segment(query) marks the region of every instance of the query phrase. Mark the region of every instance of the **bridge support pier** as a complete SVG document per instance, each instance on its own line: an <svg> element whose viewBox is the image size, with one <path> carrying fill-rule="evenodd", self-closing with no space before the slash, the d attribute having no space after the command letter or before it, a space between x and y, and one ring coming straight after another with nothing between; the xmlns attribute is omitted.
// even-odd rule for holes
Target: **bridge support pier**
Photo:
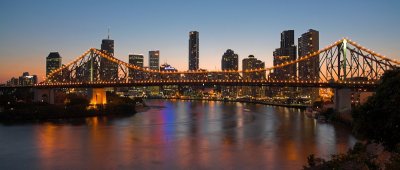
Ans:
<svg viewBox="0 0 400 170"><path fill-rule="evenodd" d="M106 96L106 92L104 88L89 88L88 91L88 95L90 102L91 105L100 105L107 104Z"/></svg>
<svg viewBox="0 0 400 170"><path fill-rule="evenodd" d="M349 89L335 89L334 94L334 106L339 118L345 121L350 121L352 120L351 113L351 90Z"/></svg>
<svg viewBox="0 0 400 170"><path fill-rule="evenodd" d="M54 104L55 102L55 94L54 89L35 89L33 90L34 94L34 102L45 102L50 104Z"/></svg>

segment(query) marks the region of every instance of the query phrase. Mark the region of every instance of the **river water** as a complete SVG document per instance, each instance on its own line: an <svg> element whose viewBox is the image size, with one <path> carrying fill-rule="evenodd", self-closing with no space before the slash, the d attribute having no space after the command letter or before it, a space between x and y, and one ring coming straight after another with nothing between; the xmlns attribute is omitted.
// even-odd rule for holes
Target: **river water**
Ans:
<svg viewBox="0 0 400 170"><path fill-rule="evenodd" d="M341 125L326 123L320 123L307 117L298 109L241 103L228 103L213 101L149 100L145 102L151 107L142 109L136 115L128 117L96 117L66 121L62 120L50 122L6 125L0 124L0 169L300 169L306 164L308 155L313 154L326 158L335 153L342 153L354 145L356 141L347 127Z"/></svg>

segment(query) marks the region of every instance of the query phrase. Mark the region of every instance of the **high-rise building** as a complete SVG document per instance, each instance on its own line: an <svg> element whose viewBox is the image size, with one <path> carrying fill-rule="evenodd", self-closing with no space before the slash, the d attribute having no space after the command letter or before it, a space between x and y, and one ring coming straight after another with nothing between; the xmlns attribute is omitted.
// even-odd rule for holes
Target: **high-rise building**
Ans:
<svg viewBox="0 0 400 170"><path fill-rule="evenodd" d="M280 43L281 47L276 49L273 53L274 61L273 59L273 64L274 66L279 65L283 63L288 62L295 60L296 60L297 53L297 48L294 43L294 30L286 30L281 33L281 38ZM296 63L291 65L275 69L273 73L271 78L281 80L293 80L297 78Z"/></svg>
<svg viewBox="0 0 400 170"><path fill-rule="evenodd" d="M149 51L149 66L150 70L159 70L159 64L160 54L159 50L155 50L157 51Z"/></svg>
<svg viewBox="0 0 400 170"><path fill-rule="evenodd" d="M160 54L159 50L154 50L156 51L149 51L149 69L152 70L157 70L158 72L159 68ZM156 96L160 95L160 87L158 86L149 86L151 87L147 87L147 94L151 96ZM155 75L152 76L154 77L148 77L150 78L157 79L159 78Z"/></svg>
<svg viewBox="0 0 400 170"><path fill-rule="evenodd" d="M265 64L263 61L259 60L258 59L253 56L255 55L249 55L248 58L244 58L242 61L242 67L243 71L249 70L260 69L265 68ZM257 79L265 79L265 72L263 71L259 71L261 72L243 72L243 78L246 79L250 79L252 80Z"/></svg>
<svg viewBox="0 0 400 170"><path fill-rule="evenodd" d="M311 29L309 31L303 34L302 34L300 38L298 38L298 50L299 58L307 55L311 53L316 52L319 50L319 32L315 30ZM309 80L314 81L319 79L319 55L309 59L299 62L299 80Z"/></svg>
<svg viewBox="0 0 400 170"><path fill-rule="evenodd" d="M103 80L108 81L117 80L118 78L118 64L111 61L105 58L101 58L100 61L100 79ZM101 50L107 54L112 57L114 57L114 40L108 38L107 39L103 39L102 42L101 46Z"/></svg>
<svg viewBox="0 0 400 170"><path fill-rule="evenodd" d="M238 70L238 55L234 53L234 51L230 49L229 49L223 54L221 62L221 69L224 70Z"/></svg>
<svg viewBox="0 0 400 170"><path fill-rule="evenodd" d="M62 59L59 53L57 52L50 52L50 53L46 58L46 76L50 74L52 71L57 69L61 67L62 65Z"/></svg>
<svg viewBox="0 0 400 170"><path fill-rule="evenodd" d="M294 42L294 30L286 30L281 33L280 48L275 49L273 53L273 65L275 66L296 60L297 56L297 48ZM292 64L287 66L274 69L272 73L270 74L270 78L274 80L296 80L297 76L297 69L296 64ZM296 96L296 88L288 87L269 87L268 92L270 96L280 96L292 98Z"/></svg>
<svg viewBox="0 0 400 170"><path fill-rule="evenodd" d="M246 70L250 70L261 69L265 68L265 64L263 61L259 60L252 55L249 55L248 58L244 58L242 61L243 77L243 79L252 80L257 80L264 79L266 78L265 71L249 72L245 72ZM242 90L243 92L242 96L243 95L255 97L261 97L264 95L263 88L257 87L244 87Z"/></svg>
<svg viewBox="0 0 400 170"><path fill-rule="evenodd" d="M228 49L223 55L221 61L221 69L224 70L238 70L238 55L234 53L234 51L230 49ZM235 86L225 86L221 87L221 92L224 97L236 97L237 95L237 87ZM237 80L239 77L239 73L227 73L223 75L220 76L224 76L219 78L221 78L227 80ZM216 76L219 77L218 75Z"/></svg>
<svg viewBox="0 0 400 170"><path fill-rule="evenodd" d="M303 57L314 52L320 51L319 50L319 32L315 30L311 29L309 31L301 35L302 36L298 38L298 50L299 58ZM298 66L299 71L298 74L299 80L308 81L318 81L319 79L319 70L320 72L319 63L319 55L317 55L309 59L299 62ZM319 96L319 89L317 88L302 88L302 92L301 93L303 97L309 96L309 97L311 101L315 101Z"/></svg>
<svg viewBox="0 0 400 170"><path fill-rule="evenodd" d="M140 54L130 54L129 57L129 64L130 64L143 68L144 66L144 56ZM137 70L129 69L129 78L132 79L138 80L139 79L143 79L143 72Z"/></svg>
<svg viewBox="0 0 400 170"><path fill-rule="evenodd" d="M195 31L191 31L189 34L189 70L198 70L199 68L199 32Z"/></svg>
<svg viewBox="0 0 400 170"><path fill-rule="evenodd" d="M129 57L129 64L130 64L143 68L144 66L144 56L141 54L130 54Z"/></svg>

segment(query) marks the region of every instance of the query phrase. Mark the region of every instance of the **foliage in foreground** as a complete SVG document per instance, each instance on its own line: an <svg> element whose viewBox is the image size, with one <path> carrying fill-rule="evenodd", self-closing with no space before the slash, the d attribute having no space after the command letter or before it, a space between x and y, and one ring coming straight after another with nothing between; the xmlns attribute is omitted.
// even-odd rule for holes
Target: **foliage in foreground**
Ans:
<svg viewBox="0 0 400 170"><path fill-rule="evenodd" d="M369 142L382 143L386 150L392 151L400 141L400 73L400 69L397 69L388 71L382 76L380 84L376 91L376 94L369 98L367 102L356 109L352 112L353 120L353 132L359 137L369 140Z"/></svg>
<svg viewBox="0 0 400 170"><path fill-rule="evenodd" d="M325 160L321 158L315 158L315 156L314 155L310 155L307 159L308 159L308 165L303 167L306 170L313 170L336 169L379 169L379 165L376 163L375 158L376 160L376 155L371 154L366 151L366 146L360 143L358 143L352 148L354 149L349 149L347 153L343 154L340 154L332 155L330 160Z"/></svg>
<svg viewBox="0 0 400 170"><path fill-rule="evenodd" d="M349 149L347 153L343 154L332 155L329 161L321 158L317 158L313 155L308 156L308 165L304 166L304 169L316 170L327 169L396 169L396 170L400 169L400 109L400 68L396 68L396 69L385 72L381 79L375 94L368 99L366 103L357 108L352 112L353 120L353 131L357 137L364 139L369 143L375 143L382 144L385 150L390 151L390 159L383 162L377 159L378 155L374 153L367 152L365 145L358 143L351 149Z"/></svg>

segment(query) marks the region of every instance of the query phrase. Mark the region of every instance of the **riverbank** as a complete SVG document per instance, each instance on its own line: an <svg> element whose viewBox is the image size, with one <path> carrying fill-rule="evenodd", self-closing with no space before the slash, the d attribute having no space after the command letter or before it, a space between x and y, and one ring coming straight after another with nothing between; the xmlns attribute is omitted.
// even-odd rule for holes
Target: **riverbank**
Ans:
<svg viewBox="0 0 400 170"><path fill-rule="evenodd" d="M82 105L68 106L62 105L36 104L20 104L14 108L1 112L0 113L0 123L21 122L44 121L48 120L65 119L70 119L91 117L98 116L127 116L134 115L136 112L135 105L127 104L111 105L97 106L93 106L89 107Z"/></svg>

